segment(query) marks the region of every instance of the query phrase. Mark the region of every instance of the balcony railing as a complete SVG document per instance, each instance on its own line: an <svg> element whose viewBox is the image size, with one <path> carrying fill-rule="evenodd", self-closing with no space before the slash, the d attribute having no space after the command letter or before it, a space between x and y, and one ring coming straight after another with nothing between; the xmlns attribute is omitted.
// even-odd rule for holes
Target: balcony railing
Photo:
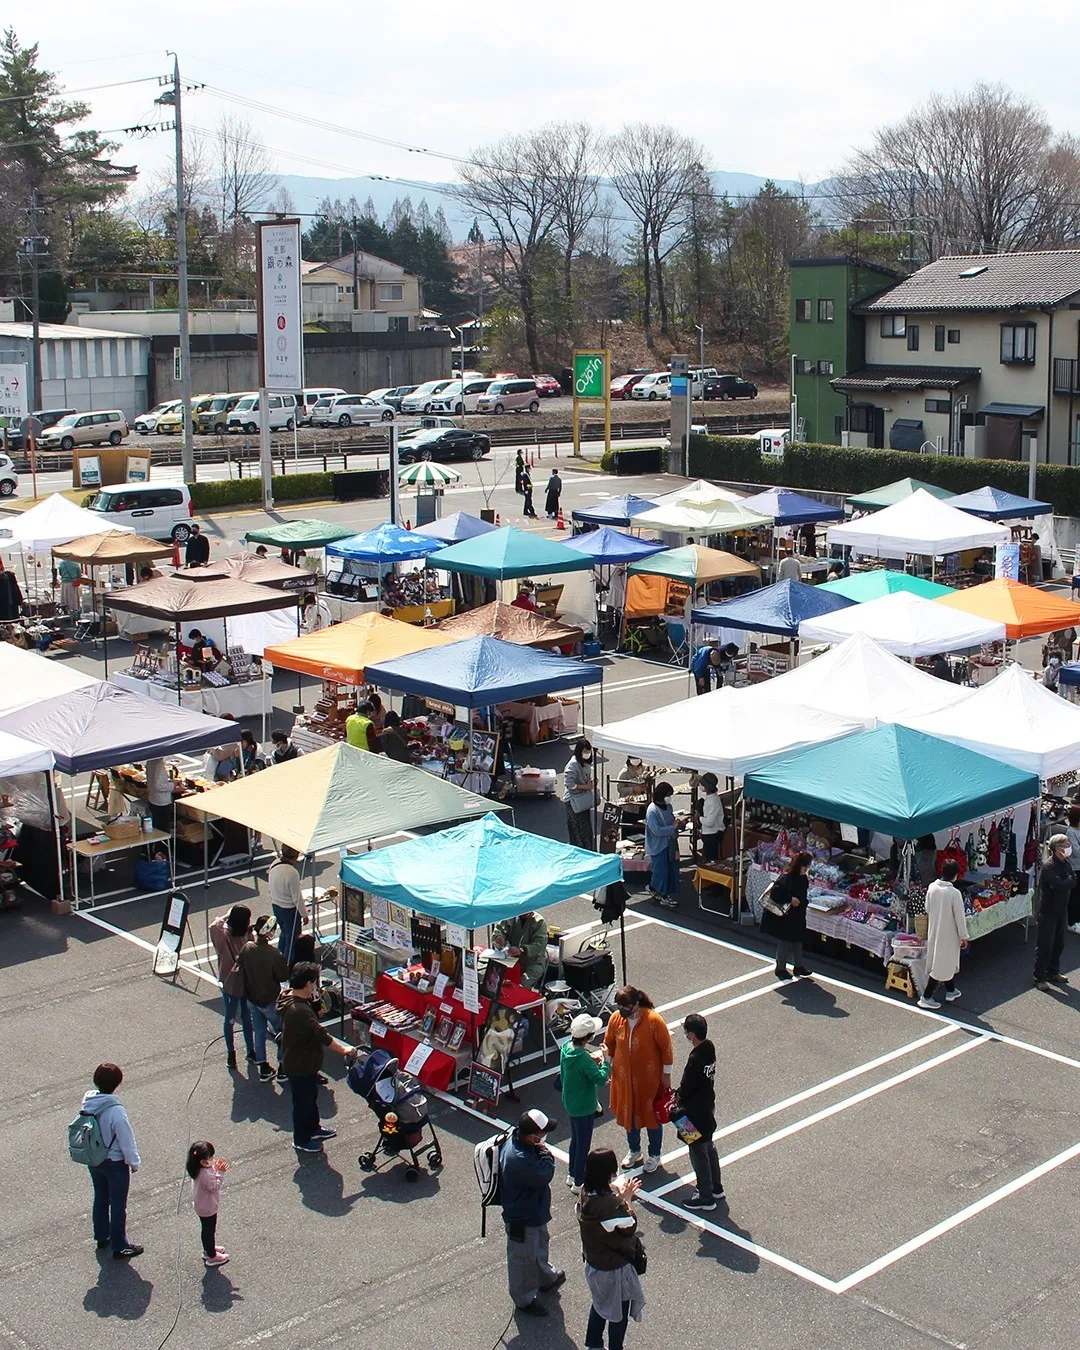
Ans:
<svg viewBox="0 0 1080 1350"><path fill-rule="evenodd" d="M1080 397L1080 361L1068 358L1054 358L1053 381L1054 394Z"/></svg>

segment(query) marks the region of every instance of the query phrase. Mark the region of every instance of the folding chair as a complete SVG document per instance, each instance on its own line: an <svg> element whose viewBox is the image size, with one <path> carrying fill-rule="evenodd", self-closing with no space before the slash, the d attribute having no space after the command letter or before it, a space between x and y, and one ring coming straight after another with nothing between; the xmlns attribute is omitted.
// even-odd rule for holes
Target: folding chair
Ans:
<svg viewBox="0 0 1080 1350"><path fill-rule="evenodd" d="M666 625L667 634L670 651L669 664L686 666L689 658L687 625L683 622L667 620Z"/></svg>

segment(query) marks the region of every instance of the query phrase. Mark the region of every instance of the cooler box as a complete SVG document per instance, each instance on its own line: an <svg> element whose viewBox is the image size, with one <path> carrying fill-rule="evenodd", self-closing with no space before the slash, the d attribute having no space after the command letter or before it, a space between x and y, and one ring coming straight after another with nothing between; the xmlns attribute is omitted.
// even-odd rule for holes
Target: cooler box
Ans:
<svg viewBox="0 0 1080 1350"><path fill-rule="evenodd" d="M516 787L519 795L553 795L557 789L557 772L553 769L542 769L527 767L518 771L516 777Z"/></svg>
<svg viewBox="0 0 1080 1350"><path fill-rule="evenodd" d="M565 981L575 993L584 994L608 988L615 983L615 966L611 953L606 951L588 951L563 956L563 969Z"/></svg>

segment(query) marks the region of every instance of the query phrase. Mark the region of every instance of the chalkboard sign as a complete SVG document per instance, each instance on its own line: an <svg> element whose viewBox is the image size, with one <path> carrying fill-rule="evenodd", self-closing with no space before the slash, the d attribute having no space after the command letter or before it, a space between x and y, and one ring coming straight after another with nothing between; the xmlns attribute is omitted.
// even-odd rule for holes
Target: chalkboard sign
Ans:
<svg viewBox="0 0 1080 1350"><path fill-rule="evenodd" d="M158 942L154 952L153 973L159 975L176 975L179 963L179 954L188 919L189 901L182 892L172 892L167 897Z"/></svg>
<svg viewBox="0 0 1080 1350"><path fill-rule="evenodd" d="M599 853L614 853L619 839L622 813L622 807L617 803L606 803L603 808L600 825Z"/></svg>
<svg viewBox="0 0 1080 1350"><path fill-rule="evenodd" d="M502 1075L493 1069L473 1061L470 1068L469 1095L475 1099L497 1105L499 1099L502 1083Z"/></svg>

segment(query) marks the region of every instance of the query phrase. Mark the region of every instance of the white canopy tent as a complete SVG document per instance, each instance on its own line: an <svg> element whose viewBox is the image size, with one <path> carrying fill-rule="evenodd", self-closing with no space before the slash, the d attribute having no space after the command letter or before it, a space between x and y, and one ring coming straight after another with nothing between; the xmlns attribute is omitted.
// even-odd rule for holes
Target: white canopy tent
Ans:
<svg viewBox="0 0 1080 1350"><path fill-rule="evenodd" d="M849 546L857 553L878 557L897 558L909 555L927 555L933 557L965 549L988 548L1011 541L1011 532L1008 527L981 520L938 499L922 488L893 505L870 515L828 528L828 544Z"/></svg>
<svg viewBox="0 0 1080 1350"><path fill-rule="evenodd" d="M746 709L749 716L767 717L776 703L814 709L837 716L857 719L868 729L899 721L904 713L917 714L953 706L973 696L973 690L940 680L899 659L865 634L857 633L822 655L746 692L761 705Z"/></svg>
<svg viewBox="0 0 1080 1350"><path fill-rule="evenodd" d="M999 675L958 705L929 713L909 713L898 719L905 725L1038 775L1043 780L1080 769L1080 709L1043 686L1017 663L1009 663Z"/></svg>
<svg viewBox="0 0 1080 1350"><path fill-rule="evenodd" d="M774 526L773 517L747 507L742 502L720 499L710 502L699 501L670 503L653 508L634 517L634 528L648 528L683 535L708 535L740 530Z"/></svg>
<svg viewBox="0 0 1080 1350"><path fill-rule="evenodd" d="M654 505L658 507L679 504L699 505L721 501L735 502L743 500L748 494L744 492L720 487L703 479L698 479L692 483L655 498Z"/></svg>
<svg viewBox="0 0 1080 1350"><path fill-rule="evenodd" d="M100 683L95 677L37 653L18 648L9 643L0 643L0 717L50 698L69 693L83 686Z"/></svg>
<svg viewBox="0 0 1080 1350"><path fill-rule="evenodd" d="M646 762L714 772L739 779L746 773L763 767L787 753L863 730L863 724L851 717L788 704L773 705L761 697L767 690L724 688L618 722L595 728L591 735L593 745L606 751L640 757Z"/></svg>
<svg viewBox="0 0 1080 1350"><path fill-rule="evenodd" d="M60 493L56 493L19 515L5 517L0 525L0 551L12 553L25 553L48 552L51 548L85 536L111 532L136 533L131 527L117 525L107 521L104 515L86 510L76 505Z"/></svg>
<svg viewBox="0 0 1080 1350"><path fill-rule="evenodd" d="M33 773L46 772L52 768L55 762L53 751L35 742L4 732L0 732L0 779Z"/></svg>
<svg viewBox="0 0 1080 1350"><path fill-rule="evenodd" d="M865 634L895 656L911 658L961 651L987 643L1005 641L1005 624L944 606L905 590L884 595L874 600L804 620L799 627L800 641L839 643L856 633Z"/></svg>

